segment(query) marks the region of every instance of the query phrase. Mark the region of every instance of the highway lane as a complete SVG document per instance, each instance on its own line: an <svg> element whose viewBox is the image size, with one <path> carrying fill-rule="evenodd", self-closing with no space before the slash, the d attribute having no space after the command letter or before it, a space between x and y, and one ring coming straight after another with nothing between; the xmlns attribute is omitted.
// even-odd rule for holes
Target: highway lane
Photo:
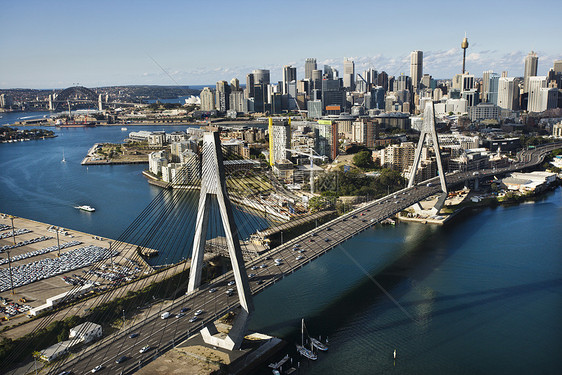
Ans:
<svg viewBox="0 0 562 375"><path fill-rule="evenodd" d="M105 367L99 373L133 373L143 364L152 360L182 340L196 333L203 327L229 311L239 307L238 297L235 291L230 297L226 291L237 286L227 284L234 281L232 272L228 272L191 294L179 298L165 309L172 314L168 319L160 319L161 310L149 312L150 318L138 323L87 348L77 356L61 366L55 366L50 373L56 374L64 370L70 370L77 374L89 373L94 366L101 365ZM256 294L350 238L391 216L424 199L439 192L438 176L410 188L406 188L369 203L318 227L276 248L256 259L246 264L252 294ZM458 185L470 179L483 178L516 170L538 164L550 150L562 146L561 142L559 144L521 152L516 163L506 168L447 174L448 186ZM203 311L194 322L188 321L198 309ZM187 308L186 315L179 318L174 317L183 308ZM152 348L144 354L138 352L146 344ZM122 364L114 362L122 356L128 357ZM138 333L137 337L129 338L130 333Z"/></svg>

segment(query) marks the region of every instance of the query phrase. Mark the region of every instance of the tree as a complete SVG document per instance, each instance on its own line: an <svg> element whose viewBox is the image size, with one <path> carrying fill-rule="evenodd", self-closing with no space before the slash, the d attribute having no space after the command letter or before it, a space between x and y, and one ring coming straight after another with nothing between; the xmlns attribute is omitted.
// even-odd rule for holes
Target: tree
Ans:
<svg viewBox="0 0 562 375"><path fill-rule="evenodd" d="M375 167L374 166L374 162L373 164L372 156L370 151L360 151L360 152L353 156L353 162L357 167L366 169Z"/></svg>

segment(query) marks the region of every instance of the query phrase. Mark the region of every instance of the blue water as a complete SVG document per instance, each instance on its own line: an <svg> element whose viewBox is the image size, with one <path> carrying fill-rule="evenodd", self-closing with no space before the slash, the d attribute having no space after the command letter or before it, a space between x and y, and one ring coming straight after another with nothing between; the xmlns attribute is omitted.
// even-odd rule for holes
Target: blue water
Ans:
<svg viewBox="0 0 562 375"><path fill-rule="evenodd" d="M314 335L329 335L330 352L320 353L318 362L301 361L301 374L559 374L562 364L562 189L558 189L537 203L481 210L466 214L455 222L443 227L408 224L371 230L363 233L257 296L255 303L257 309L249 328L285 337L292 344L300 339L300 317L306 317L309 332ZM393 352L396 348L397 360L393 362ZM382 288L397 302L383 293ZM364 274L365 269L373 280Z"/></svg>
<svg viewBox="0 0 562 375"><path fill-rule="evenodd" d="M283 337L292 345L300 338L300 319L304 316L311 335L329 336L330 349L315 362L302 361L300 374L371 374L375 373L420 374L559 374L562 362L562 193L560 188L534 203L468 212L444 227L414 224L401 224L396 227L382 227L366 231L254 297L256 310L250 323L250 329ZM161 190L149 185L141 175L142 165L81 167L80 161L95 142L119 142L128 135L118 127L88 128L53 129L58 138L0 145L0 212L37 220L110 238L117 238ZM90 204L98 209L94 215L73 209L76 204ZM129 127L129 131L163 129L159 127ZM167 131L184 130L187 126L165 127ZM391 358L395 348L397 353L396 363ZM64 152L66 163L60 163Z"/></svg>

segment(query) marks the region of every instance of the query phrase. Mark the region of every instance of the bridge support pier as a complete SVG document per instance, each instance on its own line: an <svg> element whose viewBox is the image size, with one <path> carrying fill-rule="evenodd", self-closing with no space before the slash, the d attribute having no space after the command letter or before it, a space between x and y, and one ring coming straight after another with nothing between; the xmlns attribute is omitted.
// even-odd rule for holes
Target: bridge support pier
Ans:
<svg viewBox="0 0 562 375"><path fill-rule="evenodd" d="M231 205L226 188L226 182L219 136L219 132L206 132L203 137L201 186L197 219L196 220L195 234L192 252L192 258L187 293L192 293L200 286L203 261L210 211L211 199L215 198L218 203L220 216L224 231L241 309L230 332L224 337L219 337L216 327L213 322L201 331L203 339L206 343L229 350L237 349L241 345L253 307L252 297L248 277L246 273L238 232L234 219Z"/></svg>
<svg viewBox="0 0 562 375"><path fill-rule="evenodd" d="M440 182L442 193L435 206L431 209L432 213L438 213L443 206L448 193L445 177L445 172L442 165L440 152L440 148L435 127L434 105L432 103L425 106L423 123L418 144L416 150L413 164L410 173L408 187L414 186L415 182L416 171L417 171L426 137L431 137L433 142L433 146L436 157ZM419 209L422 206L418 202ZM413 208L417 211L416 207Z"/></svg>

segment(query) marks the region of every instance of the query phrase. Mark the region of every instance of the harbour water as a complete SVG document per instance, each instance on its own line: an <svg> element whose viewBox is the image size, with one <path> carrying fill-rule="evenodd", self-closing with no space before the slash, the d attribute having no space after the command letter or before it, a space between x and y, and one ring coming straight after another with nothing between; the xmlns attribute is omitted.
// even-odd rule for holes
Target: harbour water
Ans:
<svg viewBox="0 0 562 375"><path fill-rule="evenodd" d="M315 336L329 336L330 349L315 362L300 360L301 374L370 374L374 373L421 374L462 374L517 373L559 374L562 363L562 192L560 188L534 203L468 212L444 227L415 224L401 224L396 227L381 227L364 232L318 259L255 297L256 311L251 320L250 329L282 337L292 344L300 339L300 318L305 317L309 332ZM141 175L143 165L81 166L80 162L89 148L96 142L119 142L127 135L117 127L54 129L58 138L0 145L0 211L116 239L159 192L159 188L148 185ZM94 215L73 209L77 204L90 204L98 209ZM187 126L165 127L167 131L184 130ZM135 127L134 130L162 129L162 127ZM63 152L67 163L61 163ZM397 360L392 360L396 348Z"/></svg>

